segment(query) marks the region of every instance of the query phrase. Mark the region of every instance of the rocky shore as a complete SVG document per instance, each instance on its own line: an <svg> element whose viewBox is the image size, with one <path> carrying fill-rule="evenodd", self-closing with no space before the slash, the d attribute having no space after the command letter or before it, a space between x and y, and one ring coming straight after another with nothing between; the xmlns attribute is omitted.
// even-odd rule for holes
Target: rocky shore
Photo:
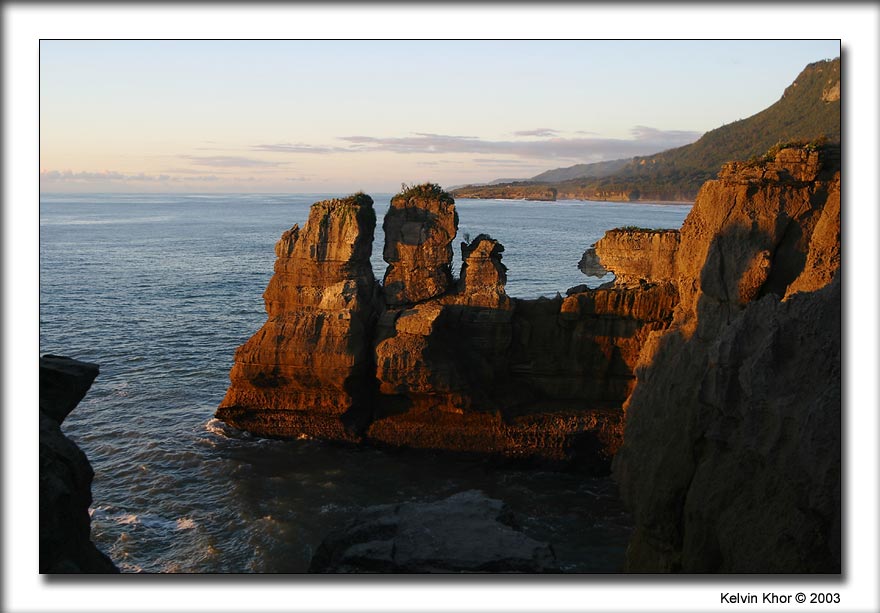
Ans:
<svg viewBox="0 0 880 613"><path fill-rule="evenodd" d="M97 365L57 356L46 355L40 358L39 445L39 525L40 573L58 574L73 573L115 573L119 572L110 559L91 542L89 508L92 502L91 485L94 473L84 453L61 430L61 423L83 398L99 372Z"/></svg>

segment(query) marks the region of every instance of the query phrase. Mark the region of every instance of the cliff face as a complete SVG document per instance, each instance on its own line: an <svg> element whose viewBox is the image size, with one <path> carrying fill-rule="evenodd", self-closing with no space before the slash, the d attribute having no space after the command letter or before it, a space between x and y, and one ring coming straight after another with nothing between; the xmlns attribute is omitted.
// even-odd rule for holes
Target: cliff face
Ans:
<svg viewBox="0 0 880 613"><path fill-rule="evenodd" d="M98 374L98 366L62 357L47 355L40 358L39 447L39 523L40 573L115 573L119 572L110 559L91 543L89 507L92 501L91 484L94 474L86 456L60 429L62 422L82 399Z"/></svg>
<svg viewBox="0 0 880 613"><path fill-rule="evenodd" d="M626 405L625 441L613 463L623 497L634 513L637 527L628 552L629 571L736 572L840 572L840 282L837 274L840 263L840 149L784 148L767 163L726 165L717 180L706 183L681 230L674 266L679 299L670 329L647 340L636 368L638 382Z"/></svg>
<svg viewBox="0 0 880 613"><path fill-rule="evenodd" d="M358 199L315 204L306 228L288 231L277 246L276 272L265 294L269 319L260 331L236 352L230 387L216 415L231 425L266 436L294 437L302 434L332 440L363 441L379 445L450 450L558 463L579 462L593 470L606 471L623 434L621 405L632 388L638 353L651 332L668 326L677 297L676 287L667 282L636 290L619 288L579 292L564 299L514 300L506 295L502 245L485 234L461 245L463 265L457 282L450 273L451 247L458 225L453 199L435 185L413 187L394 198L386 216L384 256L388 264L384 286L376 294L368 259L373 227L367 204Z"/></svg>
<svg viewBox="0 0 880 613"><path fill-rule="evenodd" d="M358 440L358 432L369 419L373 375L372 336L377 310L376 284L369 261L375 224L372 199L362 193L345 199L319 202L312 206L307 224L302 230L297 226L284 233L276 245L275 273L264 294L268 319L261 329L235 352L235 363L230 374L231 384L217 412L217 417L236 427L266 436L294 437L301 434L338 440Z"/></svg>

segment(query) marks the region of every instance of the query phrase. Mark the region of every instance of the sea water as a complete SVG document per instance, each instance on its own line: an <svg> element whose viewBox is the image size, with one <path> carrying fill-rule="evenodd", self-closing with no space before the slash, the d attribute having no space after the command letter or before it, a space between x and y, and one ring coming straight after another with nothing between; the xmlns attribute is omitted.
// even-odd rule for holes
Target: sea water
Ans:
<svg viewBox="0 0 880 613"><path fill-rule="evenodd" d="M170 572L306 572L311 555L326 534L369 505L438 499L464 490L479 489L505 502L521 516L525 532L553 545L562 569L571 572L612 572L620 570L631 525L611 479L556 472L514 469L440 454L418 454L343 447L314 440L264 440L229 428L211 417L225 392L234 351L266 321L262 295L272 273L275 241L295 223L305 224L311 202L346 194L244 195L142 194L42 194L40 204L40 351L98 363L102 371L84 400L66 420L62 429L86 452L94 469L92 521L93 540L125 571ZM586 278L576 267L582 253L608 229L621 226L679 228L690 206L570 201L542 202L464 199L456 201L460 222L454 270L460 266L459 240L486 232L503 244L511 297L554 296L578 284L596 285L609 279ZM372 264L378 279L383 275L381 222L391 195L373 195L378 218Z"/></svg>

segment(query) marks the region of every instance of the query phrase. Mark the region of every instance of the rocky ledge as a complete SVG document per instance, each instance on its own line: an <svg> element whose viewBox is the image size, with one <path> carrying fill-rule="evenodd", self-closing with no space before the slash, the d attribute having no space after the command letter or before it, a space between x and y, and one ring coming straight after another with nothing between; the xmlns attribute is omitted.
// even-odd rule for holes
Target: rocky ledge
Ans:
<svg viewBox="0 0 880 613"><path fill-rule="evenodd" d="M504 503L472 489L435 502L415 502L374 506L365 509L346 526L328 535L313 556L308 572L317 573L347 573L370 572L414 573L514 572L532 573L558 572L555 555L550 545L533 539L522 532L516 517Z"/></svg>
<svg viewBox="0 0 880 613"><path fill-rule="evenodd" d="M91 485L94 473L84 453L60 429L62 422L83 398L99 372L98 366L64 357L45 355L40 359L39 444L39 527L40 573L115 573L120 572L109 558L95 547L91 541L89 508L92 502Z"/></svg>
<svg viewBox="0 0 880 613"><path fill-rule="evenodd" d="M577 464L594 472L607 472L622 437L622 404L633 388L635 363L648 335L669 325L678 292L670 281L637 288L585 289L557 299L517 300L505 294L506 268L502 262L503 246L486 234L460 244L463 265L457 279L451 274L452 244L459 221L452 196L431 184L410 188L394 197L384 222L386 272L383 286L374 280L369 261L375 222L371 199L364 195L313 204L307 226L286 231L276 247L275 273L264 296L269 317L262 329L237 350L229 388L216 416L235 427L270 437L310 436L328 440L484 454L552 465Z"/></svg>

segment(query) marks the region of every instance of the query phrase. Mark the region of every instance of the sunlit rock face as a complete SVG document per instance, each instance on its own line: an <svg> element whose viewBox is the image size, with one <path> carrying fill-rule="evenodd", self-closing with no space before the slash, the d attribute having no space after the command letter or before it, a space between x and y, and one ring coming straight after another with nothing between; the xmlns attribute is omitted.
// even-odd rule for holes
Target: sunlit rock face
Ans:
<svg viewBox="0 0 880 613"><path fill-rule="evenodd" d="M580 270L589 276L603 277L608 271L614 273L616 287L636 287L645 283L660 283L674 281L676 277L675 261L680 239L679 231L674 229L664 230L629 228L621 228L608 231L595 245L587 250L579 264Z"/></svg>
<svg viewBox="0 0 880 613"><path fill-rule="evenodd" d="M268 320L254 336L237 349L230 377L231 384L217 412L217 417L236 427L262 435L287 437L303 435L340 440L358 440L360 428L369 420L373 383L372 333L377 312L377 287L369 261L375 225L373 202L369 196L357 194L348 198L314 203L304 229L296 226L284 233L276 245L275 273L264 294Z"/></svg>
<svg viewBox="0 0 880 613"><path fill-rule="evenodd" d="M628 552L628 570L699 572L840 572L840 166L839 147L784 148L770 162L726 165L716 180L705 183L682 229L674 266L679 299L671 327L646 341L636 371L638 380L626 408L625 441L613 463L624 499L634 512L637 527Z"/></svg>
<svg viewBox="0 0 880 613"><path fill-rule="evenodd" d="M559 465L577 464L595 472L607 471L622 436L622 406L635 380L633 370L641 347L652 332L668 327L677 298L676 287L669 282L596 290L580 290L563 299L516 300L505 293L504 246L485 234L460 244L463 265L457 279L450 274L451 245L458 223L453 199L434 184L409 188L394 198L384 221L386 270L384 287L378 290L369 267L369 247L373 232L371 200L366 195L314 205L307 226L286 232L276 247L276 272L265 293L268 322L237 351L229 389L216 415L234 426L266 436L293 437L304 434L331 440L362 441L384 446L439 449Z"/></svg>
<svg viewBox="0 0 880 613"><path fill-rule="evenodd" d="M429 184L408 189L392 198L383 226L385 237L383 257L389 265L384 278L384 296L386 303L392 306L415 303L443 295L452 284L451 262L453 254L451 246L457 232L458 219L453 198L437 186Z"/></svg>

